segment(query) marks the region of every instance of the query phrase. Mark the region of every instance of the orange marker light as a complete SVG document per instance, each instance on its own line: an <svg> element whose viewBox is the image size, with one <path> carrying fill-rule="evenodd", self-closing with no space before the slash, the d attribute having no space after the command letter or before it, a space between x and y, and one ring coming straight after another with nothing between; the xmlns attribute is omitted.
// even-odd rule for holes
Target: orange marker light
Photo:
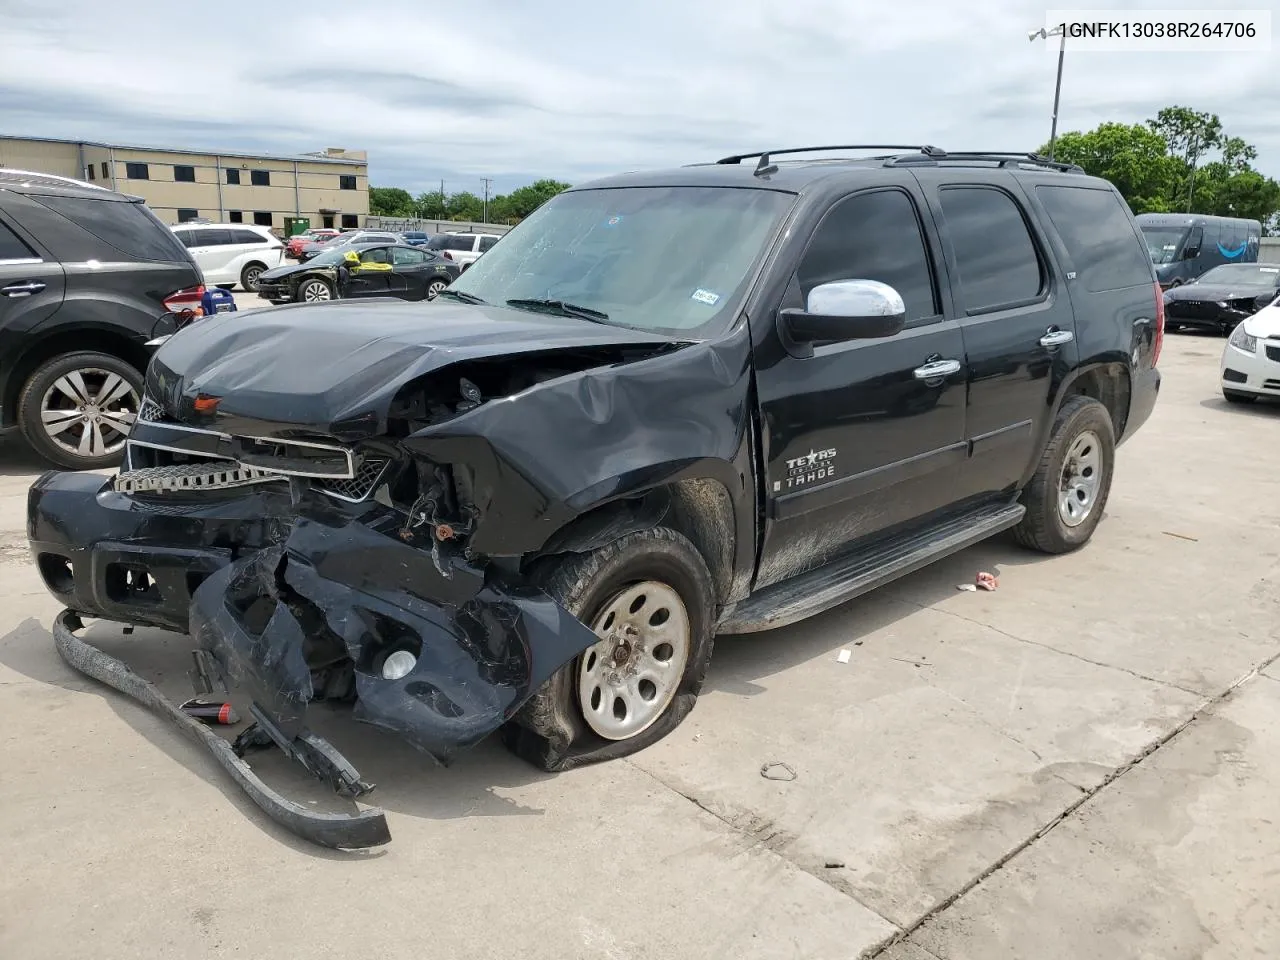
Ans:
<svg viewBox="0 0 1280 960"><path fill-rule="evenodd" d="M208 414L215 412L219 403L221 398L203 395L199 395L194 402L194 408L197 413Z"/></svg>

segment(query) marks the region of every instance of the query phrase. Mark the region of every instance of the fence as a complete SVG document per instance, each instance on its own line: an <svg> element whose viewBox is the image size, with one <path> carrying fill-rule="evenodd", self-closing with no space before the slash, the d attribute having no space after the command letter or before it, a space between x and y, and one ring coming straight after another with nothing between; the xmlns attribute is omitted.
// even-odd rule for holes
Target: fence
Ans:
<svg viewBox="0 0 1280 960"><path fill-rule="evenodd" d="M370 215L366 217L365 228L373 230L385 230L393 232L415 231L433 234L452 232L467 233L485 233L503 235L512 229L512 226L470 222L444 221L413 218L395 218Z"/></svg>
<svg viewBox="0 0 1280 960"><path fill-rule="evenodd" d="M1264 262L1275 263L1280 262L1280 236L1274 237L1262 237L1260 241L1259 260Z"/></svg>

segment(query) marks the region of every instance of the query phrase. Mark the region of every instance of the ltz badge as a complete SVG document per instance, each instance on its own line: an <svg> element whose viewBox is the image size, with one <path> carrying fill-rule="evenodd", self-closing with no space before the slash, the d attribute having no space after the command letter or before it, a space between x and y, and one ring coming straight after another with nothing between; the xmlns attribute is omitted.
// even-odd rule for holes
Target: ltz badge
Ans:
<svg viewBox="0 0 1280 960"><path fill-rule="evenodd" d="M835 448L818 451L811 449L809 453L786 461L787 475L785 481L775 481L773 485L774 491L791 490L812 485L833 478L836 472L835 459L837 452Z"/></svg>

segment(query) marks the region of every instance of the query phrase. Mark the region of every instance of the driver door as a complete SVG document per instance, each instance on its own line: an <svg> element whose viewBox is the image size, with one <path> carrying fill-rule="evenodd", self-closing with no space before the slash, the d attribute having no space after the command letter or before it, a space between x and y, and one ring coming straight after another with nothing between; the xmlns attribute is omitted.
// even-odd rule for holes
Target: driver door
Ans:
<svg viewBox="0 0 1280 960"><path fill-rule="evenodd" d="M350 298L362 298L388 296L391 285L392 272L389 248L379 247L359 251L360 267L352 267L345 295Z"/></svg>
<svg viewBox="0 0 1280 960"><path fill-rule="evenodd" d="M917 190L897 186L865 189L837 200L819 222L779 308L803 307L813 286L837 280L864 279L887 283L901 294L907 309L906 327L896 336L816 345L807 357L777 341L755 345L768 513L757 588L815 568L890 527L931 514L957 499L955 480L968 455L965 435L967 362L959 323L944 317L934 266L942 261L936 238L925 230L921 212L927 208Z"/></svg>

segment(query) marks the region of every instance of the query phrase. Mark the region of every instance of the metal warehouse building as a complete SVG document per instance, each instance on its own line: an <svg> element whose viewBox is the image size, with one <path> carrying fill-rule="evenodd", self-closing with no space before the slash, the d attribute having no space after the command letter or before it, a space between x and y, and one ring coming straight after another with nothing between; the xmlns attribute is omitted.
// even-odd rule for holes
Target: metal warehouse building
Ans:
<svg viewBox="0 0 1280 960"><path fill-rule="evenodd" d="M0 166L78 178L140 197L164 221L171 224L200 218L218 222L244 222L284 230L286 218L306 218L312 227L363 227L368 211L367 152L332 148L309 155L269 155L233 152L207 152L65 140L0 136Z"/></svg>

